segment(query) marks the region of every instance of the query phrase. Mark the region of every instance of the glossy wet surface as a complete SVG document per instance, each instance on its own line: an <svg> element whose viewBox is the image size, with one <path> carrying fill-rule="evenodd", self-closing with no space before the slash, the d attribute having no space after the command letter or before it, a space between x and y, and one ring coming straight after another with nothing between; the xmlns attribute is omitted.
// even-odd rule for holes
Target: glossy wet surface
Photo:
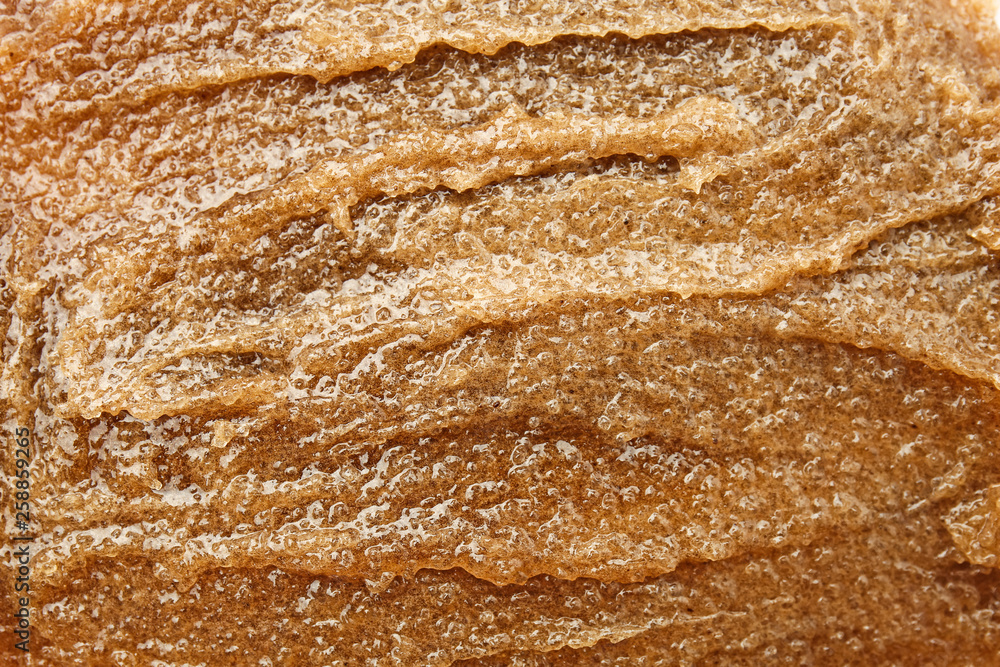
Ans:
<svg viewBox="0 0 1000 667"><path fill-rule="evenodd" d="M945 3L725 2L480 3L331 3L179 3L23 2L0 16L0 291L3 356L0 402L5 428L30 427L33 437L33 657L39 665L247 664L1000 664L1000 40L989 12Z"/></svg>

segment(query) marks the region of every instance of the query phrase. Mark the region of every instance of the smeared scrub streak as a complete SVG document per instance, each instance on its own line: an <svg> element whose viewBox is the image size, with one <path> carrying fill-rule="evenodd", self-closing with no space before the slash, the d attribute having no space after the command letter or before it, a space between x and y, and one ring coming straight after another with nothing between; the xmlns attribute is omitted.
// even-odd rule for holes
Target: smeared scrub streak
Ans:
<svg viewBox="0 0 1000 667"><path fill-rule="evenodd" d="M956 386L957 378L890 357L795 340L767 344L719 337L711 323L697 336L692 314L655 307L646 312L628 310L570 324L590 346L552 342L568 324L541 318L512 340L487 329L418 364L426 370L391 379L384 373L366 372L361 383L343 382L334 395L282 420L311 424L318 439L304 446L321 457L324 469L298 479L263 483L246 474L216 476L212 490L191 490L202 499L172 508L152 497L130 504L117 494L73 493L38 511L48 525L71 513L81 517L75 528L41 547L35 570L54 584L96 558L115 561L153 558L165 579L224 565L235 551L257 562L304 571L377 579L383 573L410 575L423 568L459 568L500 585L542 574L633 581L670 571L686 560L722 560L757 544L808 544L835 525L863 527L890 509L900 510L900 496L930 496L935 480L960 467L964 478L979 478L997 464L989 443L1000 435L990 419L999 404L977 385ZM835 440L844 421L870 425L892 441L911 442L902 462L895 444L858 452ZM328 454L323 430L352 421L351 442ZM430 376L467 399L453 407L441 404L427 387ZM904 386L923 387L937 398L909 404ZM809 508L799 499L802 487L817 485ZM688 333L684 338L663 335L686 320ZM292 440L273 453L284 460L286 449L304 447ZM596 424L595 432L574 432L573 424ZM236 435L219 447L239 446L248 439ZM247 514L255 516L254 525L234 530ZM930 409L941 421L929 424L922 413ZM147 522L169 510L170 522ZM797 519L788 526L777 517L786 512ZM553 379L554 395L538 377ZM497 466L508 468L505 477L494 478ZM297 508L308 508L305 516L287 515ZM377 398L393 394L395 407ZM612 512L598 524L587 518ZM384 366L397 366L387 351Z"/></svg>
<svg viewBox="0 0 1000 667"><path fill-rule="evenodd" d="M296 4L205 2L165 2L155 5L155 22L150 23L149 8L140 3L86 3L64 0L28 20L20 15L6 20L10 34L0 34L0 70L8 84L27 74L68 65L75 86L46 82L18 93L4 85L12 100L24 96L47 121L64 116L92 116L171 92L182 92L280 73L306 75L321 81L377 67L396 69L430 47L446 44L470 53L493 54L512 42L530 45L544 44L561 35L600 36L616 33L633 37L710 29L730 30L758 26L776 32L832 25L849 26L853 18L846 1L772 0L750 7L733 8L728 2L645 2L618 0L594 6L565 1L503 11L487 2L468 2L444 11L433 2L408 3L405 9L379 2L342 4L328 1ZM73 38L82 33L97 36L113 28L113 49Z"/></svg>
<svg viewBox="0 0 1000 667"><path fill-rule="evenodd" d="M222 262L237 252L234 246L243 245L294 218L307 216L322 208L331 208L338 228L351 239L355 234L348 210L358 203L382 195L394 197L443 187L460 192L517 176L538 173L615 155L636 154L650 160L664 156L689 157L753 143L753 131L730 104L710 98L695 98L676 110L645 121L623 117L598 119L564 113L530 119L522 110L511 108L487 125L446 135L426 133L401 137L372 154L357 159L324 163L267 191L239 198L206 215L207 224L220 230L213 250ZM701 183L687 184L696 191Z"/></svg>
<svg viewBox="0 0 1000 667"><path fill-rule="evenodd" d="M363 582L264 568L221 569L204 574L197 589L182 593L156 579L147 566L130 570L117 562L106 566L107 580L82 579L72 592L84 606L98 605L123 621L109 636L124 642L151 624L176 658L224 663L226 647L213 642L192 650L191 642L210 617L231 631L230 645L250 645L262 631L275 632L290 626L303 629L280 644L264 641L257 656L308 663L340 659L353 663L387 655L406 663L446 665L458 660L536 649L543 664L551 650L582 650L580 664L601 664L585 648L599 643L596 656L632 653L622 639L637 643L636 653L696 660L717 651L726 656L734 649L719 645L716 632L724 629L728 643L739 637L773 647L789 636L822 653L837 650L891 661L904 661L927 642L926 655L950 658L949 639L962 636L975 642L969 646L995 650L994 627L985 614L974 613L982 605L996 604L995 594L977 587L982 574L939 557L949 542L928 519L889 514L880 528L852 533L832 531L821 546L787 549L762 547L717 564L685 564L672 574L633 584L616 584L587 578L570 581L541 577L522 585L497 587L456 570L441 572L425 570L406 582L398 579L376 593ZM69 642L82 642L103 627L102 621L83 614L75 624L46 619L41 632L57 632ZM892 639L880 641L871 621L886 609L920 609L926 619L917 626L895 614L885 621ZM123 578L135 583L132 595L124 600L109 594ZM859 578L872 582L861 596L840 597L840 589L855 590ZM439 624L465 639L460 643L444 642L436 631ZM817 607L823 608L823 620L803 625L802 618L812 618ZM143 618L128 613L139 604L150 611ZM846 648L840 633L859 639ZM54 657L74 655L60 644Z"/></svg>
<svg viewBox="0 0 1000 667"><path fill-rule="evenodd" d="M1000 36L980 4L932 0L833 2L301 2L24 2L0 12L0 423L32 429L33 662L40 665L419 664L998 664L999 646L1000 264L996 240L1000 171ZM0 568L0 586L14 591L10 568ZM2 484L0 502L11 508L13 486ZM0 663L16 660L5 642Z"/></svg>
<svg viewBox="0 0 1000 667"><path fill-rule="evenodd" d="M164 229L160 245L145 245L136 253L104 246L103 268L89 276L52 361L67 378L62 414L87 416L119 412L139 392L129 412L144 419L173 414L221 400L225 405L248 407L268 403L285 383L266 368L243 374L212 357L254 353L268 360L285 358L295 339L352 335L361 327L399 324L400 335L421 335L420 319L442 331L433 309L459 318L458 327L504 319L503 313L588 294L604 298L617 294L754 295L784 287L794 276L845 270L854 251L891 228L968 206L997 188L995 103L954 83L960 72L954 64L938 64L939 82L883 80L845 68L842 77L859 80L853 95L837 103L820 93L795 124L770 136L746 129L748 110L717 97L695 96L653 118L603 117L567 113L499 116L478 127L399 134L373 148L329 161L258 192L234 195L228 202ZM284 288L297 303L259 297L295 272L262 273L261 269L294 250L297 263L310 253L330 278ZM636 151L641 155L673 152L682 159L679 172L632 163L630 176L584 172L583 162ZM921 357L977 377L990 377L989 364L963 344L961 358L940 350ZM91 328L118 321L129 331L95 356ZM152 377L180 360L185 382ZM205 331L258 329L266 343L258 344L236 333ZM163 353L150 360L127 341L142 341ZM884 75L899 70L894 57L870 64ZM575 167L564 182L538 172ZM687 124L712 127L682 137ZM933 114L910 105L913 99L924 100ZM224 392L210 390L221 372ZM156 259L163 251L173 255L169 263ZM864 63L868 46L854 49ZM302 313L302 300L318 305ZM458 164L487 165L475 170Z"/></svg>
<svg viewBox="0 0 1000 667"><path fill-rule="evenodd" d="M223 398L230 406L255 407L293 396L327 398L336 382L308 383L295 393L284 378L294 370L312 378L356 376L367 368L381 373L394 349L431 354L477 325L528 325L558 304L589 299L611 305L628 283L607 284L598 276L579 285L534 273L520 279L524 291L514 291L485 272L483 277L470 276L451 288L461 293L433 314L423 312L413 297L432 289L443 294L440 274L419 274L380 308L372 308L370 298L380 291L379 284L343 300L327 295L277 314L251 319L243 315L220 313L213 322L180 324L155 338L127 340L131 333L109 342L104 357L125 380L107 384L101 407L106 410L110 399L123 402L143 396L151 410L132 413L145 418L185 411L204 412ZM1000 342L995 319L1000 296L1000 269L986 250L964 235L971 223L963 217L928 224L900 230L857 257L852 268L833 276L800 280L794 288L760 299L692 299L687 307L693 316L728 322L732 328L783 337L805 337L887 349L934 366L1000 385ZM248 378L234 377L221 370L238 354L257 355L270 361ZM625 301L665 298L653 275L646 274ZM163 385L176 387L186 370L193 391L178 394L170 401L160 398ZM73 391L82 393L90 385L77 373ZM67 334L59 345L68 359L71 337ZM530 288L535 306L525 307L522 294ZM963 294L960 309L947 306L957 294ZM93 338L86 327L77 334L85 342ZM112 358L110 344L119 341L119 352ZM296 342L310 339L308 347ZM184 360L199 360L200 367Z"/></svg>

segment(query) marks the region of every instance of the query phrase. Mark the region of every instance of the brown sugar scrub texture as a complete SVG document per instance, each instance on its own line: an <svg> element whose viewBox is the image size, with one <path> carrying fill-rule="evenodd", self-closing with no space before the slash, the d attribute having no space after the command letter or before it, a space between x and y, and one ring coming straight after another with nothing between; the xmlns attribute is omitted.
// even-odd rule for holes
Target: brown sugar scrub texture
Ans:
<svg viewBox="0 0 1000 667"><path fill-rule="evenodd" d="M0 663L47 665L304 665L873 664L1000 665L1000 40L987 2L826 0L525 2L131 2L25 0L0 7L0 317L2 373L4 563L13 561L14 429L31 430L31 656L14 649L14 570L0 567Z"/></svg>

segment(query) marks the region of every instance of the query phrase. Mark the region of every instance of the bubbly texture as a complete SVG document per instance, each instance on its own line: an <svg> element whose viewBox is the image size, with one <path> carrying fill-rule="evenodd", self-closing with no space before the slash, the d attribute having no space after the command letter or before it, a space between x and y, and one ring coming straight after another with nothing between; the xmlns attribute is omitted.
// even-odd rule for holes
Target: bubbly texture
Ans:
<svg viewBox="0 0 1000 667"><path fill-rule="evenodd" d="M0 325L3 332L0 418L10 439L18 426L31 429L31 659L38 665L356 665L913 664L1000 665L1000 37L988 2L837 0L681 0L352 2L23 0L0 10ZM4 560L12 559L15 457L3 457ZM10 638L15 600L12 569L3 568L0 631ZM0 658L14 662L21 654L6 640Z"/></svg>

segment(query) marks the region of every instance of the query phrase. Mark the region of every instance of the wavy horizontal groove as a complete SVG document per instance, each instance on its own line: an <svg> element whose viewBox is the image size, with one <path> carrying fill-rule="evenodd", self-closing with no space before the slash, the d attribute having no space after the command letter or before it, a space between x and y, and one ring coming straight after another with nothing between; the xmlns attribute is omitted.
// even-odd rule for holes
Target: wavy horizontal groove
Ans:
<svg viewBox="0 0 1000 667"><path fill-rule="evenodd" d="M502 650L581 648L602 640L619 641L655 626L691 627L746 616L746 609L721 595L707 602L699 600L686 575L677 582L653 580L640 585L620 586L589 580L574 582L556 582L542 578L525 586L500 588L475 580L459 571L437 572L424 571L409 582L399 582L378 594L367 590L361 582L313 577L313 582L331 586L314 598L313 613L341 612L342 622L315 629L326 637L301 652L298 631L291 641L300 659L319 660L336 652L337 658L360 662L373 654L343 640L354 632L374 633L381 644L383 632L395 623L397 629L408 629L412 624L428 629L435 620L445 619L451 630L471 640L463 645L435 647L423 631L419 640L405 642L392 655L407 663L446 665L459 657L484 657ZM232 579L273 583L279 578L281 590L275 592L278 611L297 628L302 620L301 612L293 612L297 597L304 582L300 576L273 570L258 573L238 570L230 574L224 571L211 573L208 579L221 583ZM334 586L377 611L363 625L355 606L330 593ZM468 619L484 601L500 599L505 603L505 611ZM401 616L420 609L424 603L423 621ZM440 603L458 598L452 612L442 612ZM373 600L389 600L389 607L368 604ZM143 568L137 575L147 581L149 571ZM245 587L244 591L261 591L259 584ZM538 627L541 619L548 619L547 628ZM486 637L471 628L478 627L487 632ZM155 591L162 583L149 580ZM547 596L543 591L548 585L554 588ZM206 591L203 595L214 599L215 593Z"/></svg>
<svg viewBox="0 0 1000 667"><path fill-rule="evenodd" d="M738 147L747 151L760 139L731 103L711 97L695 97L674 110L646 120L628 117L596 118L581 114L556 113L530 118L523 110L512 107L491 122L474 128L449 133L427 132L398 138L367 155L326 162L263 192L241 196L193 222L197 232L220 236L213 249L221 262L233 254L245 252L244 246L287 221L312 214L323 208L330 208L343 234L354 237L348 210L360 202L382 195L393 197L444 187L459 193L508 179L579 165L590 160L632 153L651 160L665 156L681 158L724 155ZM682 179L686 186L696 191L702 186L696 179Z"/></svg>
<svg viewBox="0 0 1000 667"><path fill-rule="evenodd" d="M258 81L197 95L162 99L152 106L88 123L55 140L19 136L37 169L20 163L6 184L20 226L32 227L31 207L45 206L54 219L42 219L42 231L49 225L79 232L80 238L68 247L42 235L31 247L45 247L51 265L73 259L76 248L121 233L114 246L130 258L148 255L154 241L169 245L169 237L149 233L164 228L183 229L194 216L238 193L263 188L332 156L370 148L397 135L438 127L441 131L488 122L510 106L520 106L539 116L554 110L577 110L604 117L624 113L641 118L672 110L695 94L715 94L738 106L769 137L795 119L810 117L829 77L845 76L842 55L851 48L849 38L837 31L781 33L744 32L684 34L666 38L560 41L536 48L512 47L495 60L445 50L392 74L372 71L324 86L300 78ZM741 65L753 54L766 55L760 68L748 72ZM593 71L610 72L601 79L602 95L593 96ZM21 265L17 268L33 279L47 267ZM110 259L90 264L96 272L121 261ZM65 198L59 210L48 207L55 191ZM122 277L118 285L141 281L146 274L142 269L132 278ZM792 61L776 60L790 46ZM566 59L584 48L587 57ZM778 106L764 104L775 97L784 101ZM17 194L16 183L31 190ZM725 73L718 81L711 74L717 71ZM144 250L133 252L136 240ZM625 74L642 71L642 78ZM419 114L410 106L417 99Z"/></svg>
<svg viewBox="0 0 1000 667"><path fill-rule="evenodd" d="M399 352L424 350L431 354L459 339L471 328L480 324L527 327L563 303L596 299L612 303L622 296L619 286L530 275L518 290L485 272L462 281L463 298L453 297L434 315L406 304L438 275L411 279L395 302L381 301L385 314L370 305L375 295L363 291L350 298L317 295L301 306L264 317L235 313L198 325L182 325L114 353L105 352L103 389L85 415L127 408L133 415L148 418L221 404L249 408L295 397L340 397L340 377L364 377ZM969 213L893 231L854 258L852 267L834 276L797 280L785 291L759 298L691 299L683 308L698 318L726 320L731 330L740 327L778 337L803 337L890 350L913 360L1000 385L1000 341L993 318L1000 301L1000 269L988 252L965 235L976 219ZM72 390L82 394L93 385L75 367L81 354L72 350L92 338L86 327L68 330L58 348L67 376L74 378ZM684 303L657 284L658 274L649 271L627 290L630 300L663 299L674 308ZM215 380L233 355L260 355L271 364L246 374ZM294 372L333 379L326 389L292 391L286 378ZM199 391L170 397L163 390L177 386L187 366L188 381ZM586 272L569 270L567 275L588 276ZM531 293L531 303L524 304L523 292ZM345 434L354 428L344 419Z"/></svg>
<svg viewBox="0 0 1000 667"><path fill-rule="evenodd" d="M203 52L185 33L190 30L190 17L181 13L186 3L168 3L157 9L161 16L177 12L172 49L182 49L174 54L143 43L141 19L131 27L136 31L125 50L131 57L126 60L104 57L92 63L92 69L75 72L78 90L92 89L94 94L71 96L64 87L42 86L40 95L28 88L10 87L12 99L37 94L29 105L51 122L66 115L108 112L115 106L140 104L156 95L187 91L280 73L307 75L323 81L376 67L395 69L414 60L421 51L441 44L468 52L493 54L513 42L534 46L565 35L602 37L615 32L632 38L710 29L727 30L758 27L777 32L831 25L848 28L855 18L848 3L775 0L737 9L724 2L637 2L621 0L603 8L566 2L539 5L536 18L529 12L498 13L486 3L472 2L442 15L431 3L410 5L404 17L383 2L353 3L350 8L327 2L314 3L311 7L279 6L263 13L258 8L220 5L210 8L224 27L216 39L222 44ZM62 9L50 9L35 30L0 37L0 80L23 77L24 62L41 59L59 67L74 50L73 42L101 24L102 2L88 11L68 2ZM120 6L103 10L120 17ZM162 78L164 70L173 73L166 83ZM58 43L60 36L70 44Z"/></svg>
<svg viewBox="0 0 1000 667"><path fill-rule="evenodd" d="M640 295L758 294L781 287L796 274L827 273L844 269L852 253L889 228L960 208L997 188L995 108L978 108L962 129L967 135L933 146L907 122L878 124L871 114L887 91L864 91L872 100L821 114L771 139L759 150L685 166L688 186L702 184L700 196L674 175L628 180L586 176L551 198L533 218L514 219L509 198L525 195L516 182L486 187L463 212L447 196L439 207L453 214L430 219L486 221L490 212L507 206L509 219L496 222L514 229L528 221L532 241L586 197L604 208L602 226L613 221L615 200L637 211L669 196L677 207L699 205L718 220L729 220L728 228L707 230L689 214L652 218L649 226L659 233L624 242L586 238L594 250L578 252L525 241L503 248L462 228L444 229L434 247L419 247L406 232L418 225L405 219L393 239L375 240L359 251L383 271L360 292L339 294L335 285L317 285L303 296L317 301L315 308L296 313L279 308L278 327L260 329L270 341L260 347L213 331L223 324L257 327L271 316L241 318L212 302L194 322L171 326L178 302L197 300L198 285L208 277L225 282L214 258L190 238L183 245L185 275L165 280L166 285L138 293L119 288L122 280L145 272L150 256L127 256L113 272L115 284L90 294L90 308L79 310L58 345L61 366L70 380L64 414L94 415L128 409L145 419L204 407L225 394L222 404L246 409L268 403L275 394L285 395L287 382L280 369L264 368L251 379L219 354L254 352L269 360L286 359L292 338L317 332L311 325L333 325L334 315L356 318L363 327L377 324L378 301L392 311L424 292L436 293L447 313L468 326L470 320L496 321L503 309L527 300L540 304L558 301L564 292L575 297L630 292ZM344 202L359 201L363 195L402 193L443 183L434 165L422 162L410 171L389 151L378 150L318 168L313 173L281 183L271 192L239 199L221 210L227 224L216 224L217 210L202 219L219 251L232 259L247 254L238 241L272 242L266 233L272 220L283 220L287 210L307 211L333 205L333 225L349 235L356 225L338 199L346 164L353 164L364 178L350 184ZM99 363L83 363L90 355L89 319L96 314L116 321L133 321L149 304L160 308L163 327L151 352L166 352L153 361L133 361L133 354L109 354ZM150 378L188 356L203 355L179 374L192 386L197 384L200 365L232 376L227 386L169 399L167 377ZM833 150L846 161L871 149L878 136L902 133L907 138L892 156L890 171L859 161L864 179L842 167L835 180L829 175ZM815 181L817 210L772 205L792 184ZM966 99L960 106L945 105L929 131L968 111ZM982 378L994 360L952 366ZM433 318L411 311L408 327L419 334ZM380 184L378 175L388 167L391 173L412 182ZM426 135L447 156L448 132ZM452 164L455 186L477 185ZM908 92L937 99L943 92L920 86ZM129 404L128 396L153 394L145 406ZM512 123L537 123L546 119L518 116ZM447 259L442 271L428 261L439 256ZM457 240L470 238L474 251L458 247ZM933 159L932 173L912 173ZM418 274L399 274L398 266L412 267ZM911 193L897 184L906 181L918 191ZM798 216L809 214L812 224L803 226ZM484 161L495 159L486 149L478 155ZM102 378L85 377L99 369L106 373ZM477 270L459 279L453 278L474 266ZM597 237L602 228L592 224L590 233ZM738 195L752 205L734 205ZM139 328L129 334L144 336L150 332ZM189 344L175 345L183 333ZM121 379L140 390L131 393ZM423 195L398 198L418 201ZM605 121L587 120L597 128Z"/></svg>
<svg viewBox="0 0 1000 667"><path fill-rule="evenodd" d="M360 427L331 454L322 437L313 445L329 467L296 481L260 480L245 474L160 499L68 496L36 511L45 523L76 515L79 529L41 541L35 568L51 581L71 576L93 559L154 559L164 568L163 577L185 580L236 558L304 571L377 580L422 569L460 567L482 579L509 584L543 573L566 579L595 575L605 580L632 581L674 570L680 562L725 559L757 544L808 543L835 524L860 529L909 499L959 495L967 479L977 479L979 466L997 465L987 443L998 436L990 394L949 374L936 374L891 356L808 342L752 340L731 329L722 339L707 334L672 340L654 333L691 325L691 315L668 316L633 312L579 329L596 351L570 346L552 349L560 328L538 323L512 343L490 330L427 361L428 372L356 389L311 418L319 429L334 429L348 405L375 427ZM861 454L845 452L852 412L844 406L854 406L853 424L879 424L880 439ZM502 432L533 417L556 434L581 429L580 437ZM468 396L458 410L439 404L425 387L432 378L452 396ZM909 385L944 397L946 386L961 399L908 404ZM900 451L915 447L905 482L889 483ZM368 415L366 396L393 395L403 409L387 405ZM927 483L962 468L949 489L933 490ZM958 438L978 460L947 455ZM495 404L504 389L517 389L521 399ZM611 508L621 523L588 520ZM479 470L509 469L505 477L479 477ZM877 405L857 410L868 394L880 396ZM525 373L554 379L555 391ZM623 339L613 343L600 334L608 328ZM144 519L166 514L173 517L160 525ZM808 487L812 505L802 506L799 496ZM198 528L211 516L215 527L211 533ZM240 438L219 443L220 448L239 446ZM868 494L844 494L842 489L870 489ZM476 468L462 473L460 462L473 461ZM629 491L610 481L629 478ZM477 415L488 408L494 415L486 422ZM360 456L367 461L359 467L346 459ZM431 438L415 450L413 440Z"/></svg>
<svg viewBox="0 0 1000 667"><path fill-rule="evenodd" d="M868 348L889 350L913 361L986 382L1000 389L1000 337L995 321L1000 302L1000 270L995 255L965 238L976 218L968 212L891 231L855 257L850 268L830 278L797 278L782 292L763 300L761 318L775 335L812 337Z"/></svg>
<svg viewBox="0 0 1000 667"><path fill-rule="evenodd" d="M42 538L33 567L52 586L67 582L98 561L158 562L162 578L194 582L199 575L237 559L302 572L362 578L384 588L396 576L410 576L422 569L462 569L482 580L498 584L521 583L542 573L561 579L596 577L606 581L630 582L670 572L683 562L722 560L758 543L807 544L835 524L859 529L869 523L885 498L852 498L825 517L800 518L802 526L782 535L771 525L758 529L762 507L750 497L769 495L771 504L794 516L797 490L813 481L794 464L776 466L727 456L699 458L698 452L665 450L652 464L675 467L658 485L676 494L669 508L663 495L651 501L597 480L588 490L600 503L575 491L562 493L567 504L556 507L536 504L526 483L534 472L551 477L561 465L575 463L561 451L585 452L583 466L592 469L598 458L588 446L561 441L535 444L540 463L527 462L499 487L486 478L451 479L451 484L425 482L426 489L409 479L430 474L398 465L391 447L379 462L404 478L403 482L365 468L351 484L344 477L352 467L312 475L303 483L262 482L243 475L232 480L225 489L185 494L200 496L199 507L179 506L171 502L94 493L74 494L41 510L43 524L71 514L78 518L80 527L53 540ZM699 510L692 495L705 483L743 489L743 506L729 508L728 521L740 525L739 531ZM394 487L409 486L407 497L435 496L436 504L409 507L393 502L369 509L364 486L375 487L388 482ZM581 522L613 501L629 521L591 531ZM248 521L254 514L267 523L298 508L309 508L309 517L255 530ZM583 474L577 469L560 475L563 487L575 485ZM199 521L225 518L215 533L198 530ZM507 528L532 520L544 526L532 532ZM641 452L662 446L642 440L633 445ZM518 446L499 439L489 443L510 452ZM730 537L719 542L708 537L730 527ZM145 517L171 515L170 523L145 521ZM657 483L653 476L641 473L634 482ZM545 447L560 450L560 456L544 455ZM553 547L570 539L573 548ZM535 484L535 494L549 486ZM486 560L485 553L505 553ZM590 558L606 564L594 568ZM95 510L79 511L95 502ZM782 488L768 488L780 479ZM628 468L618 463L605 468ZM230 508L243 508L236 516ZM498 503L501 493L510 497Z"/></svg>
<svg viewBox="0 0 1000 667"><path fill-rule="evenodd" d="M442 187L461 192L512 178L581 165L587 161L616 155L635 154L650 160L660 157L696 158L684 165L675 185L698 194L706 182L760 163L776 162L795 151L815 149L816 139L801 130L765 143L731 103L712 97L697 97L651 120L626 117L596 118L561 113L534 118L513 106L485 126L448 133L430 132L400 137L366 155L326 162L265 191L238 196L194 222L194 237L204 228L211 236L220 236L213 249L222 261L243 250L244 246L289 220L306 217L328 207L338 228L352 240L355 234L348 209L379 196L397 197ZM856 222L814 249L815 259L798 270L807 274L824 267L826 273L840 270L856 249L889 228L946 213L965 202L937 202L938 196L928 196L902 219L867 228ZM827 132L834 135L840 126L847 126L860 115L849 110L842 118L832 118ZM996 176L970 193L973 199L994 193ZM994 109L983 113L985 130L996 123ZM751 286L747 291L765 291L776 284Z"/></svg>
<svg viewBox="0 0 1000 667"><path fill-rule="evenodd" d="M455 667L573 667L630 664L722 664L735 667L755 667L768 663L772 655L780 655L784 664L823 664L824 657L832 653L834 646L843 646L843 637L857 637L871 631L869 608L874 613L880 607L867 595L863 595L865 611L857 607L853 614L839 611L819 623L802 627L799 615L787 614L789 601L779 597L766 599L744 618L716 618L711 630L724 636L727 645L721 649L690 624L680 621L653 627L620 641L606 639L582 648L564 648L553 651L504 652L483 658L457 660L451 664ZM945 663L953 655L951 650L941 645L929 646L915 636L898 636L866 652L865 659L887 664L895 660L905 664L910 656L919 655L921 659ZM953 632L969 631L943 622L927 632L933 636L946 636ZM815 608L825 602L812 591L807 600L800 598L795 601L807 613L809 603ZM893 600L882 598L879 603L906 603L910 595L901 592ZM746 624L751 620L760 625L752 635L744 637ZM930 594L925 601L939 601Z"/></svg>
<svg viewBox="0 0 1000 667"><path fill-rule="evenodd" d="M919 608L935 622L897 626L893 642L920 644L928 638L962 637L989 651L997 650L996 622L990 619L991 601L967 595L977 575L936 556L949 547L928 517L905 517L910 529L900 529L904 516L889 513L880 526L853 534L835 529L823 544L798 548L762 548L713 564L689 564L669 575L633 584L612 584L589 579L562 581L541 577L520 585L499 587L473 579L460 571L423 571L408 580L399 579L375 594L363 582L270 569L236 568L205 573L196 589L183 591L157 578L150 567L107 564L108 579L114 582L127 573L131 595L108 595L108 586L93 576L80 582L73 599L86 606L101 600L102 608L121 619L121 630L129 635L156 626L158 640L174 647L174 660L226 660L225 646L217 642L192 648L180 639L199 636L196 621L210 617L222 620L233 632L224 644L252 642L262 626L287 631L282 654L306 665L337 659L359 663L385 661L386 646L392 647L391 657L405 663L446 665L460 659L483 660L490 656L535 651L557 658L575 649L598 664L602 656L612 657L620 640L650 638L649 654L695 660L719 648L711 639L721 630L731 642L781 642L820 604L827 611L820 626L823 645L841 646L844 636L856 636L882 608ZM69 646L100 631L101 619L67 613L56 604L40 616L37 628L46 636L62 636ZM840 605L827 602L842 588L852 589L862 577L882 584ZM889 661L898 658L894 644L880 643L865 654ZM953 643L947 640L932 642L943 658L956 655ZM134 651L140 658L160 656L156 641ZM151 601L149 616L129 615L131 605ZM266 655L278 660L278 645L265 641ZM745 589L758 593L751 603L745 599ZM393 643L392 636L406 636L409 641ZM434 629L448 627L445 638Z"/></svg>

